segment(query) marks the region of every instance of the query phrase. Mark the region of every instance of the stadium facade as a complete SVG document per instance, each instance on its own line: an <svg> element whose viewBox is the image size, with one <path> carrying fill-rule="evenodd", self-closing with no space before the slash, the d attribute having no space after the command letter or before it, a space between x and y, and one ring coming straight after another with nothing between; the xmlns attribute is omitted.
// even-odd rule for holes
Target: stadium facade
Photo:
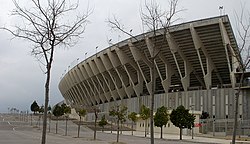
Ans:
<svg viewBox="0 0 250 144"><path fill-rule="evenodd" d="M155 32L148 32L123 41L113 45L82 61L66 73L59 83L59 88L61 93L65 99L72 107L77 106L83 106L85 107L98 106L103 113L108 112L111 107L117 105L123 105L127 106L129 111L139 112L140 106L143 105L150 106L150 95L152 84L152 65L155 65L155 107L154 112L159 107L164 105L170 109L176 109L180 104L195 111L204 111L209 113L210 117L213 121L226 120L230 121L234 118L235 98L235 93L238 85L240 72L238 68L241 62L241 58L230 22L228 16L221 16L184 23L172 26L166 31L166 29L160 29ZM239 120L248 120L250 117L249 109L250 97L250 90L247 85L248 80L245 76L244 84L239 97ZM152 62L153 51L157 54L153 63ZM225 130L226 123L222 128Z"/></svg>

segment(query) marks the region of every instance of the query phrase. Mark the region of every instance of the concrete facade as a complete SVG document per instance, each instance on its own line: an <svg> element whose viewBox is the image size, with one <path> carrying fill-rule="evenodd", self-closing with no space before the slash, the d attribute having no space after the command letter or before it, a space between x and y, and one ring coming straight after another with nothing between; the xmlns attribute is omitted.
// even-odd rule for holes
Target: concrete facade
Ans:
<svg viewBox="0 0 250 144"><path fill-rule="evenodd" d="M234 100L235 91L238 81L237 73L240 62L236 59L241 59L228 16L220 16L181 24L170 27L168 31L161 29L157 30L156 33L150 32L133 37L113 45L79 63L64 75L59 84L59 88L61 93L70 106L82 106L87 107L96 106L100 108L101 112L107 113L112 106L119 105L124 105L128 107L130 112L134 111L138 112L142 104L149 106L150 102L150 95L152 88L152 82L155 81L155 110L162 105L166 106L170 109L176 109L180 104L191 110L209 112L211 118L216 119L232 119L235 105ZM250 100L248 86L240 93L239 106L239 114L241 119L249 119L250 117L248 109ZM153 65L156 69L153 81L152 70ZM150 60L155 56L154 61Z"/></svg>

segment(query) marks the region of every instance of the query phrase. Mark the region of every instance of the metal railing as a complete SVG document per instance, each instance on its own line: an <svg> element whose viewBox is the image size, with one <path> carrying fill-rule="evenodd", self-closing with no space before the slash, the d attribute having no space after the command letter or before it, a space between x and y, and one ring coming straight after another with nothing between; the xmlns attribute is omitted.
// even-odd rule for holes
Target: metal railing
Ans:
<svg viewBox="0 0 250 144"><path fill-rule="evenodd" d="M233 131L233 127L234 121L233 119L208 119L204 120L199 121L201 122L200 133L206 134L210 134L214 136L228 136L232 135ZM250 120L246 120L238 119L237 130L237 135L242 136L249 136L250 138Z"/></svg>

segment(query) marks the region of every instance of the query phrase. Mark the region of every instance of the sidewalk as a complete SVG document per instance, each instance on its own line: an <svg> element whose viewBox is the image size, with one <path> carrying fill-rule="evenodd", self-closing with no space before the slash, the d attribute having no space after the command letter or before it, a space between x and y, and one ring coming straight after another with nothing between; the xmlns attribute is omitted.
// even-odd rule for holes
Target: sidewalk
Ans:
<svg viewBox="0 0 250 144"><path fill-rule="evenodd" d="M113 144L116 140L116 131L111 132L109 131L101 132L97 132L97 139L93 141L93 131L85 126L81 126L80 138L76 138L77 136L77 125L70 121L68 121L68 128L67 136L65 136L65 121L59 121L58 126L58 134L55 134L55 127L56 121L51 121L51 126L50 132L47 132L47 144L83 144L81 143L88 144ZM32 127L30 122L26 122L20 121L13 121L13 119L8 116L4 115L2 118L2 123L0 123L0 143L17 144L15 143L24 144L29 144L40 143L41 139L41 127L34 126L38 123L34 121ZM160 133L155 133L154 137L155 139L155 144L197 144L230 144L231 141L229 140L214 138L203 137L199 136L195 136L193 140L191 136L183 136L183 140L179 140L179 135L168 134L164 134L162 139L160 139ZM147 138L144 137L144 132L134 131L134 136L131 135L131 131L123 131L119 138L120 144L150 144L150 135L147 135ZM15 127L15 129L11 129L10 125ZM250 143L243 141L245 143Z"/></svg>
<svg viewBox="0 0 250 144"><path fill-rule="evenodd" d="M111 131L97 132L97 141L93 141L93 131L90 129L84 126L81 127L80 139L79 138L75 138L77 134L77 125L73 124L70 120L68 123L68 137L70 140L70 137L74 139L80 140L81 139L82 140L86 143L90 143L92 144L101 142L102 143L109 143L109 144L116 141L116 131L112 131L111 135ZM179 140L179 135L171 134L163 134L163 139L160 139L160 133L155 133L154 136L155 140L155 144L176 143L194 143L215 144L230 144L231 140L228 140L219 138L215 138L207 137L204 135L194 136L193 140L191 136L182 135L182 140ZM140 144L150 144L150 134L147 135L147 138L144 137L144 132L140 131L134 131L133 137L131 131L122 131L122 133L120 136L120 141L125 143L128 144L135 144L133 143ZM65 127L64 122L60 122L59 129L59 135L64 135L65 131ZM250 141L236 141L239 142L250 143ZM55 131L53 125L52 128L51 132L53 133ZM54 120L52 125L56 124Z"/></svg>
<svg viewBox="0 0 250 144"><path fill-rule="evenodd" d="M223 144L230 144L231 140L229 140L218 138L212 138L199 136L195 136L194 135L193 140L191 136L182 135L182 140L183 142L200 143L206 143ZM169 134L163 134L163 139L165 139L167 141L180 141L179 139L179 135ZM134 131L134 136L137 137L145 137L145 133L143 132L138 131ZM123 130L122 135L132 135L131 131L124 131ZM155 133L154 136L155 139L160 139L160 133ZM250 141L236 141L239 143L248 143L250 144ZM110 133L110 131L105 131L105 133ZM149 135L148 133L147 138L150 138L150 134ZM116 131L113 131L113 134L116 134Z"/></svg>

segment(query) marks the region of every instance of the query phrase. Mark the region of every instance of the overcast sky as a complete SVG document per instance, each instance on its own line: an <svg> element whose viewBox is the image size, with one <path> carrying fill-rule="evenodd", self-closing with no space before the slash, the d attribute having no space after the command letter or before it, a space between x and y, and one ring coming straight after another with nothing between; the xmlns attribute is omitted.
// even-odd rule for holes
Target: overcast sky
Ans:
<svg viewBox="0 0 250 144"><path fill-rule="evenodd" d="M57 49L55 55L52 72L52 76L50 92L50 106L64 99L63 98L58 89L58 84L63 73L68 70L69 66L71 67L77 63L76 59L85 60L85 53L87 53L86 57L88 57L95 53L96 49L94 49L98 46L97 52L108 47L108 39L112 39L112 44L125 39L127 36L116 32L111 32L110 29L105 21L114 15L121 20L127 30L133 29L133 34L139 34L143 32L142 30L139 11L142 6L145 0L80 0L80 4L79 11L85 11L89 2L89 6L93 11L89 18L90 22L87 27L82 39L81 39L76 46L68 49ZM30 54L31 44L22 40L14 39L13 40L11 35L4 31L0 31L0 112L7 112L8 108L14 107L22 111L25 110L30 110L31 103L36 100L40 106L44 103L44 88L45 76L41 70L38 62ZM177 22L179 23L186 22L220 15L219 6L223 6L223 13L228 14L233 25L235 24L234 19L235 21L234 11L240 12L241 4L247 7L245 9L250 9L250 0L180 0L178 7L180 9L187 9L177 16L182 19ZM15 17L10 17L11 10L14 8L11 0L0 0L0 26L10 26L16 23ZM168 8L168 4L167 0L157 0L161 5L161 9ZM19 0L20 4L25 5L27 0Z"/></svg>

